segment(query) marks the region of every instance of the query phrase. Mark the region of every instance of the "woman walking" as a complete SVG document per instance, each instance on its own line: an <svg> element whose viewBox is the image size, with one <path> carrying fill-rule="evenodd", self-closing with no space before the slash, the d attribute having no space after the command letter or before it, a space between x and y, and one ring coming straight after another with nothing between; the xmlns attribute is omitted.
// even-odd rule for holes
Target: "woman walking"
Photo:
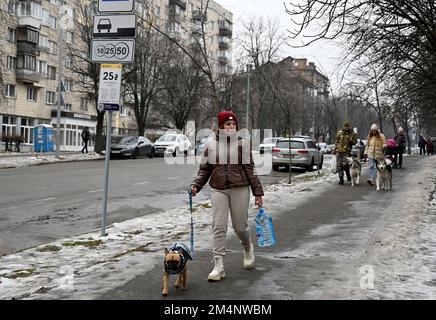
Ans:
<svg viewBox="0 0 436 320"><path fill-rule="evenodd" d="M377 124L372 124L370 133L367 139L367 142L365 150L365 154L368 158L370 167L369 166L368 178L367 183L372 186L374 185L374 181L376 177L377 164L377 160L380 160L384 158L384 152L387 146L385 137L378 129Z"/></svg>
<svg viewBox="0 0 436 320"><path fill-rule="evenodd" d="M204 152L198 173L191 187L192 195L195 196L208 181L211 187L211 199L213 210L212 228L213 238L213 245L214 267L212 271L208 276L208 281L219 281L225 277L225 273L223 260L225 255L225 245L229 211L231 217L233 229L241 242L244 254L243 265L247 270L254 267L255 260L248 223L249 191L249 185L255 198L255 205L262 207L264 193L259 179L254 173L254 165L249 142L242 140L238 134L238 121L235 113L226 111L218 113L218 125L219 129L215 139L209 142Z"/></svg>

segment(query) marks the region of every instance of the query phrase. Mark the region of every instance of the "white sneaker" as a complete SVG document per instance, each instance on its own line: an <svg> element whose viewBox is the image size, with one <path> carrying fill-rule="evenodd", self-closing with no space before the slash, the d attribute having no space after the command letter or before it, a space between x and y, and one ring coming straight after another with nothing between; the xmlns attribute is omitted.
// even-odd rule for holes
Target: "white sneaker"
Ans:
<svg viewBox="0 0 436 320"><path fill-rule="evenodd" d="M219 255L215 256L214 257L214 268L208 276L208 281L219 281L225 278L226 277L223 262L223 256L217 256Z"/></svg>
<svg viewBox="0 0 436 320"><path fill-rule="evenodd" d="M244 249L244 258L243 265L245 269L251 269L254 267L255 263L255 258L253 250L253 245L251 242L248 248L243 247Z"/></svg>

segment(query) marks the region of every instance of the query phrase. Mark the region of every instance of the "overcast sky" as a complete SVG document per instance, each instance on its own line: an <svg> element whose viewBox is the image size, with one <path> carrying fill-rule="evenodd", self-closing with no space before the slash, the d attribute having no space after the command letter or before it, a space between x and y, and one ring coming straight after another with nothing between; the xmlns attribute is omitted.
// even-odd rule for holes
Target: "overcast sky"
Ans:
<svg viewBox="0 0 436 320"><path fill-rule="evenodd" d="M284 2L288 3L292 0L214 0L233 13L234 31L236 35L242 27L242 22L252 16L258 16L278 18L283 30L290 29L291 23L289 16L285 11ZM308 47L298 49L292 48L286 48L284 51L284 56L291 56L295 58L308 58L309 61L314 62L318 69L324 74L330 78L333 89L338 87L340 75L336 71L340 58L340 50L338 46L331 43L315 43ZM294 45L300 45L297 43L291 43Z"/></svg>

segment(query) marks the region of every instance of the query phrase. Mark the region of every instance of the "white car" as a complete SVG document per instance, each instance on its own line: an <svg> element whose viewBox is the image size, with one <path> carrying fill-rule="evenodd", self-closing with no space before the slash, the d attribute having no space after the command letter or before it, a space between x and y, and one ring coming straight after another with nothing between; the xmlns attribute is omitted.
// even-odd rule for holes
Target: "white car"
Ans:
<svg viewBox="0 0 436 320"><path fill-rule="evenodd" d="M259 150L260 154L263 154L265 151L270 152L275 147L278 140L283 139L280 137L268 137L270 138L265 138L262 143L262 144L259 145Z"/></svg>
<svg viewBox="0 0 436 320"><path fill-rule="evenodd" d="M181 134L165 134L155 141L154 145L155 151L155 155L157 156L161 155L170 154L175 157L179 154L183 153L188 156L192 147L190 141L185 135Z"/></svg>

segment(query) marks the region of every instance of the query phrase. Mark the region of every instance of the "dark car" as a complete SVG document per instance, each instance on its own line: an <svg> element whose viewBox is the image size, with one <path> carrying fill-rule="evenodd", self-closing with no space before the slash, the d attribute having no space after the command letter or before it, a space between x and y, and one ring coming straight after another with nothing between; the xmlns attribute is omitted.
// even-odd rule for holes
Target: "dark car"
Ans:
<svg viewBox="0 0 436 320"><path fill-rule="evenodd" d="M140 156L148 156L149 158L153 158L155 154L154 146L152 142L146 138L141 136L126 136L121 139L118 143L111 145L111 155L110 153L111 158L120 157L129 157L135 159Z"/></svg>

